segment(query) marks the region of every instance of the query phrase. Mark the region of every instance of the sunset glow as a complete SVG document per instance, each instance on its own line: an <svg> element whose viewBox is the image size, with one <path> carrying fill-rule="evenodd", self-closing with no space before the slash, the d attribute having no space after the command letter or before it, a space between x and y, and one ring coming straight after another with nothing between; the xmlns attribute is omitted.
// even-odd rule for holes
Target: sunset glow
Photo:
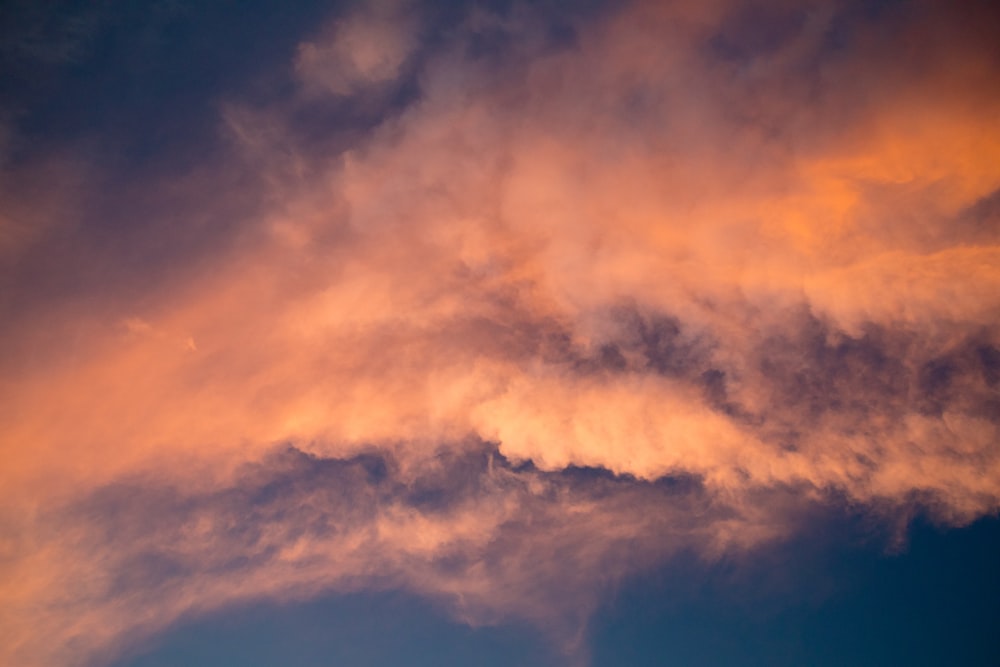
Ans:
<svg viewBox="0 0 1000 667"><path fill-rule="evenodd" d="M456 623L478 628L525 622L569 665L593 664L592 618L624 583L691 556L701 563L739 562L811 535L824 511L862 515L890 554L906 553L906 527L917 518L950 532L998 516L1000 483L1000 16L990 2L812 2L735 0L605 3L412 2L387 0L313 6L298 19L221 18L196 3L151 4L148 12L11 3L5 21L0 140L0 663L25 667L111 666L179 623L257 603L303 604L321 597L401 590L427 601ZM197 25L231 25L215 36Z"/></svg>

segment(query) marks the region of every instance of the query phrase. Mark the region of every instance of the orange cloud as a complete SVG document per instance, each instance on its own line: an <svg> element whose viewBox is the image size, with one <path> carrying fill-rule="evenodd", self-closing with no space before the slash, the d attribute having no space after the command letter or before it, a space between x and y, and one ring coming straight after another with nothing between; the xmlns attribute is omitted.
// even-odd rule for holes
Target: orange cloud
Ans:
<svg viewBox="0 0 1000 667"><path fill-rule="evenodd" d="M793 3L767 5L785 31L758 42L739 3L632 4L596 21L577 21L574 47L550 48L527 9L506 22L475 14L435 52L415 58L418 21L398 7L354 15L300 46L293 67L302 86L294 98L270 108L229 101L222 112L233 150L218 161L238 171L254 168L265 191L207 263L178 267L146 294L88 291L74 301L46 300L5 324L0 407L3 568L7 659L26 665L71 664L71 654L118 650L127 635L153 632L182 615L258 597L300 598L323 591L402 586L440 600L471 623L526 616L573 645L603 586L685 548L711 556L752 547L795 528L794 499L820 503L827 493L906 514L915 502L952 524L996 512L1000 504L997 404L1000 368L999 136L995 53L960 16L922 7L911 16L889 15L890 33L844 9L801 13ZM295 141L294 110L325 95L343 100L396 80L419 61L420 96L342 152L322 155ZM513 33L505 58L469 56L482 26ZM5 260L32 242L5 214ZM913 63L888 57L915 44L925 47ZM573 569L552 561L565 552L577 559ZM341 498L317 479L352 490Z"/></svg>

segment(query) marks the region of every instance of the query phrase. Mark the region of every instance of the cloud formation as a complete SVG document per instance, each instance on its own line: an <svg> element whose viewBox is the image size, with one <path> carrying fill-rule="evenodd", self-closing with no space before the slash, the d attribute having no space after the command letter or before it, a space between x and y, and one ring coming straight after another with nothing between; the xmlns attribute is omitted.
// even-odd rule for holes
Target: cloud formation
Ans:
<svg viewBox="0 0 1000 667"><path fill-rule="evenodd" d="M295 69L304 87L318 94L351 95L369 87L394 81L399 77L402 67L417 45L417 21L402 2L373 2L358 9L352 14L333 23L318 40L304 41L299 47L295 62Z"/></svg>
<svg viewBox="0 0 1000 667"><path fill-rule="evenodd" d="M110 247L120 254L166 243L163 267L124 262L105 276L83 270L106 261L100 226L63 202L75 194L47 165L8 166L10 178L43 185L58 198L20 187L0 216L7 322L2 333L2 555L4 658L29 666L107 660L127 638L154 632L182 616L261 596L295 600L329 590L402 587L433 597L473 624L521 616L543 625L570 650L579 649L588 611L615 581L684 549L710 557L752 548L794 530L806 506L838 497L893 518L921 510L950 525L967 522L1000 508L1000 217L1000 97L994 15L978 4L894 6L721 2L633 3L572 16L544 9L470 10L435 37L417 5L362 6L305 36L287 68L296 88L278 102L228 99L218 105L228 148L192 177L130 187L118 200L148 218ZM47 270L63 276L34 287L31 278Z"/></svg>

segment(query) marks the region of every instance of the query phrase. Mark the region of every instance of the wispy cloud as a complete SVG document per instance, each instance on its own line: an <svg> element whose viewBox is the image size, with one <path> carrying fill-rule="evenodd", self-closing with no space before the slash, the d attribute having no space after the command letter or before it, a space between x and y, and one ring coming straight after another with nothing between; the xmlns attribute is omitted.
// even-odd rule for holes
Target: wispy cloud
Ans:
<svg viewBox="0 0 1000 667"><path fill-rule="evenodd" d="M330 590L401 587L431 596L471 623L529 618L577 649L589 610L613 583L684 548L710 557L748 549L793 531L806 506L837 496L895 517L921 510L954 525L996 512L999 502L1000 313L998 55L982 25L995 20L969 5L888 7L684 2L645 3L569 18L541 11L475 12L422 46L432 29L417 6L365 6L306 37L287 66L298 86L273 104L228 99L220 123L230 148L194 179L143 186L224 221L217 229L188 223L147 290L98 289L99 280L58 300L30 289L30 272L93 250L93 243L67 248L48 227L15 222L51 210L43 199L5 205L3 262L23 301L38 303L6 324L2 391L4 546L5 625L19 664L67 664L193 613L256 597L301 598ZM326 151L299 129L321 107L356 123ZM165 244L178 229L151 221L128 243ZM145 267L129 265L114 275L144 276ZM157 201L145 192L122 201ZM409 85L420 95L392 97Z"/></svg>

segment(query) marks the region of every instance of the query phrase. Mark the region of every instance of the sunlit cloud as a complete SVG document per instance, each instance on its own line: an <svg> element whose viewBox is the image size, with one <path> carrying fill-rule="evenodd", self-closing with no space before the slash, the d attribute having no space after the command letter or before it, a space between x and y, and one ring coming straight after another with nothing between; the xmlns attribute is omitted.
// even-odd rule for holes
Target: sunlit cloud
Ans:
<svg viewBox="0 0 1000 667"><path fill-rule="evenodd" d="M175 182L137 185L120 197L150 219L120 243L123 251L171 243L162 267L135 262L54 296L29 278L102 261L99 225L69 204L86 179L55 176L51 164L7 167L17 191L0 209L0 259L14 291L2 337L2 570L6 660L47 667L103 659L182 617L253 599L300 600L328 591L403 588L428 596L473 625L528 618L581 661L588 614L616 583L685 549L708 559L752 549L798 529L811 506L842 498L891 519L923 512L948 525L961 525L1000 508L1000 340L998 55L971 15L926 4L868 16L856 2L804 11L797 3L640 3L557 20L543 10L473 11L433 41L420 6L389 2L355 7L305 35L285 68L293 84L281 101L220 100L216 108L226 147L207 167ZM299 126L320 105L334 113L381 114L322 149ZM88 174L86 163L68 163L65 173ZM194 210L217 228L178 214ZM140 206L166 200L162 213Z"/></svg>

